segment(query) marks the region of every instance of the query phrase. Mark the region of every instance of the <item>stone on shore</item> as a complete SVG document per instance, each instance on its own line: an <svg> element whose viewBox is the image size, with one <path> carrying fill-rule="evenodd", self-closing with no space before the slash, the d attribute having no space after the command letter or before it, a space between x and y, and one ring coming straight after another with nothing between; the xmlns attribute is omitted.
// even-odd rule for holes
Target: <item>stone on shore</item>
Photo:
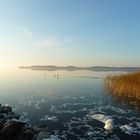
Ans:
<svg viewBox="0 0 140 140"><path fill-rule="evenodd" d="M3 136L7 136L15 134L18 134L22 129L26 123L21 121L14 121L10 120L12 121L7 121L4 125L4 126L1 131L1 133Z"/></svg>
<svg viewBox="0 0 140 140"><path fill-rule="evenodd" d="M32 127L32 126L25 121L22 121L21 116L19 114L12 112L12 107L11 107L8 105L2 106L0 103L0 140L47 140L54 139L53 135L52 138L47 131L48 131L48 129L46 125L41 125Z"/></svg>
<svg viewBox="0 0 140 140"><path fill-rule="evenodd" d="M6 113L7 115L8 112L12 112L12 107L8 106L0 106L0 113Z"/></svg>

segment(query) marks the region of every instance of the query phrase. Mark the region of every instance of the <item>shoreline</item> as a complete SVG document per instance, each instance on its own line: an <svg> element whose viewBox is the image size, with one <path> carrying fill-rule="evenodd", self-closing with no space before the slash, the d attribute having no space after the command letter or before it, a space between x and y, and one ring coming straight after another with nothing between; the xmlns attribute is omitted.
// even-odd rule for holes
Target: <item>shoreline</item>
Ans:
<svg viewBox="0 0 140 140"><path fill-rule="evenodd" d="M54 135L50 135L48 131L47 132L47 127L46 125L34 126L33 126L26 121L22 119L22 116L12 111L12 107L8 105L4 105L6 106L0 104L0 140L44 140L42 139L49 140L54 139L58 140L58 138Z"/></svg>

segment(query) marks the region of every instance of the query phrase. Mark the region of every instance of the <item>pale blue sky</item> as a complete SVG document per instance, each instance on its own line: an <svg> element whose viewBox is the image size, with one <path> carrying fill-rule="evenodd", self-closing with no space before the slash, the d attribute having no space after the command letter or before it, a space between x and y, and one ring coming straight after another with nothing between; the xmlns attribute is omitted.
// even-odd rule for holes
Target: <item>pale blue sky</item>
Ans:
<svg viewBox="0 0 140 140"><path fill-rule="evenodd" d="M0 0L0 59L1 67L6 67L20 65L48 64L61 65L73 65L82 66L97 65L120 66L140 66L140 7L140 0Z"/></svg>

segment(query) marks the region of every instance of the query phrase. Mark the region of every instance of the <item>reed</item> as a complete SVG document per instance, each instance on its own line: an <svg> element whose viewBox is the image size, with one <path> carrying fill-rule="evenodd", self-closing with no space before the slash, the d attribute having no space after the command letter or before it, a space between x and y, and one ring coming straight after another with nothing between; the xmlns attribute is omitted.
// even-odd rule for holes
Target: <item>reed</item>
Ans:
<svg viewBox="0 0 140 140"><path fill-rule="evenodd" d="M136 72L134 72L125 74L117 75L108 75L105 79L105 89L110 93L114 95L123 96L129 97L133 97L137 99L140 98L140 71Z"/></svg>

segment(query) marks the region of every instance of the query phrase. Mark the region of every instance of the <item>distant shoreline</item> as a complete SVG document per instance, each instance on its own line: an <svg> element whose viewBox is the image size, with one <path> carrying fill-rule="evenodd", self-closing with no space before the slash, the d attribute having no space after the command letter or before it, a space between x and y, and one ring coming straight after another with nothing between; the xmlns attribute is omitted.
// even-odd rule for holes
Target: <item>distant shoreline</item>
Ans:
<svg viewBox="0 0 140 140"><path fill-rule="evenodd" d="M99 71L103 72L108 71L122 71L127 72L140 71L140 67L117 67L101 66L94 66L86 67L70 66L63 66L47 65L33 65L31 66L21 66L18 68L23 69L37 70L40 71L55 71L59 70L74 71L80 70L95 71Z"/></svg>

